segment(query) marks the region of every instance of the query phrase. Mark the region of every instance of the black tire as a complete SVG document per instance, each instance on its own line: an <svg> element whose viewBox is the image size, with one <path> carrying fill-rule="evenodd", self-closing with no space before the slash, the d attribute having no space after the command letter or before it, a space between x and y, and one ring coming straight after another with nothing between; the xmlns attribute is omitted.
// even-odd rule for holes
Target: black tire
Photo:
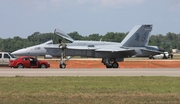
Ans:
<svg viewBox="0 0 180 104"><path fill-rule="evenodd" d="M24 65L23 64L19 64L18 63L17 68L24 68Z"/></svg>
<svg viewBox="0 0 180 104"><path fill-rule="evenodd" d="M64 69L65 67L66 69L66 64L62 63L64 64L60 64L59 67Z"/></svg>
<svg viewBox="0 0 180 104"><path fill-rule="evenodd" d="M106 65L106 68L112 68L112 65Z"/></svg>
<svg viewBox="0 0 180 104"><path fill-rule="evenodd" d="M152 54L151 56L150 54L149 59L155 59Z"/></svg>
<svg viewBox="0 0 180 104"><path fill-rule="evenodd" d="M115 61L112 65L113 68L118 68L119 66L120 65L116 62Z"/></svg>
<svg viewBox="0 0 180 104"><path fill-rule="evenodd" d="M44 64L42 64L41 63L40 68L46 68L48 67Z"/></svg>

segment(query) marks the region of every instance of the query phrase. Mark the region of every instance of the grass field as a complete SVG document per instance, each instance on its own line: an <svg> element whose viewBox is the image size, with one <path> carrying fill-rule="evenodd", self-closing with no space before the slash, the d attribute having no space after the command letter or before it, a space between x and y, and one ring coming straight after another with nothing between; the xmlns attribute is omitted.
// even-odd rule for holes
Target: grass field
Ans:
<svg viewBox="0 0 180 104"><path fill-rule="evenodd" d="M143 77L145 76L137 77L27 77L17 76L15 77L0 77L0 104L143 104L147 104L151 103L152 104L156 103L165 104L180 104L180 77Z"/></svg>

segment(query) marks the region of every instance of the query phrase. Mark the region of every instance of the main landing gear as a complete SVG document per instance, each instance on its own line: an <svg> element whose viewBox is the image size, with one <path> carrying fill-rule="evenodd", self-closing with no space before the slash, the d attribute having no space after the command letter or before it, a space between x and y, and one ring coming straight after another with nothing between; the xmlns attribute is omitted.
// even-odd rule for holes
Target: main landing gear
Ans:
<svg viewBox="0 0 180 104"><path fill-rule="evenodd" d="M119 66L118 61L117 63L115 58L102 58L102 62L106 67L107 68L118 68Z"/></svg>

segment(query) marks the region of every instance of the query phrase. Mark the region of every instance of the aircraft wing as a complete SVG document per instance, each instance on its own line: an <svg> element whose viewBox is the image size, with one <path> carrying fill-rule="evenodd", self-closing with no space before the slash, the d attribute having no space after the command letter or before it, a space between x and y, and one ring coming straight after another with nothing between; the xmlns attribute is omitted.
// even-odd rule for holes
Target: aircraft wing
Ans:
<svg viewBox="0 0 180 104"><path fill-rule="evenodd" d="M84 51L82 50L90 51L94 51L95 55L95 57L100 57L98 58L105 57L130 57L136 54L136 51L133 49L124 48L116 47L106 47L108 48L104 47L90 47L80 46L76 47L78 46L74 47L75 46L71 47L68 47L68 49L73 50L80 50Z"/></svg>
<svg viewBox="0 0 180 104"><path fill-rule="evenodd" d="M97 52L104 52L102 51L109 52L123 52L132 51L136 51L133 49L129 49L117 48L119 49L112 48L106 49L108 48L101 48L94 50Z"/></svg>
<svg viewBox="0 0 180 104"><path fill-rule="evenodd" d="M124 52L131 51L134 52L132 51L136 52L135 51L134 49L120 48L119 47L117 48L113 47L109 48L100 48L94 47L80 46L68 46L67 49L76 50L93 50L97 52L104 52L102 51L107 52L121 52L125 51ZM60 47L44 47L47 49L59 49L62 47L58 48Z"/></svg>
<svg viewBox="0 0 180 104"><path fill-rule="evenodd" d="M124 48L114 47L107 48L95 47L79 46L69 46L66 48L70 49L81 50L95 50L97 52L122 52L133 51L131 52L135 51L134 52L136 51L133 49Z"/></svg>
<svg viewBox="0 0 180 104"><path fill-rule="evenodd" d="M81 46L68 46L67 49L82 50L95 50L97 48L93 47Z"/></svg>
<svg viewBox="0 0 180 104"><path fill-rule="evenodd" d="M72 49L77 50L89 50L87 49L95 50L97 48L90 48L83 46L68 46L67 49L71 49L74 50ZM61 49L62 45L61 47L43 47L46 49Z"/></svg>
<svg viewBox="0 0 180 104"><path fill-rule="evenodd" d="M68 46L67 49L66 54L70 56L87 56L100 58L107 57L130 57L136 54L136 51L133 49L126 48L116 47L107 47L109 48L103 47L95 47L79 46ZM58 48L58 50L61 48L57 47L46 47L46 49L51 49L55 50L53 49L57 50Z"/></svg>

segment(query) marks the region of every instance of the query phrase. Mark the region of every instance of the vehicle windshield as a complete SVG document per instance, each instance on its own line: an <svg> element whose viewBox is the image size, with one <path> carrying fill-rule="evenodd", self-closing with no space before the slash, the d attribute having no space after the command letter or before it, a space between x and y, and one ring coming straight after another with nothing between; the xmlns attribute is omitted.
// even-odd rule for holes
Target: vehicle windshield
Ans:
<svg viewBox="0 0 180 104"><path fill-rule="evenodd" d="M15 56L10 53L8 54L13 58L17 58Z"/></svg>

